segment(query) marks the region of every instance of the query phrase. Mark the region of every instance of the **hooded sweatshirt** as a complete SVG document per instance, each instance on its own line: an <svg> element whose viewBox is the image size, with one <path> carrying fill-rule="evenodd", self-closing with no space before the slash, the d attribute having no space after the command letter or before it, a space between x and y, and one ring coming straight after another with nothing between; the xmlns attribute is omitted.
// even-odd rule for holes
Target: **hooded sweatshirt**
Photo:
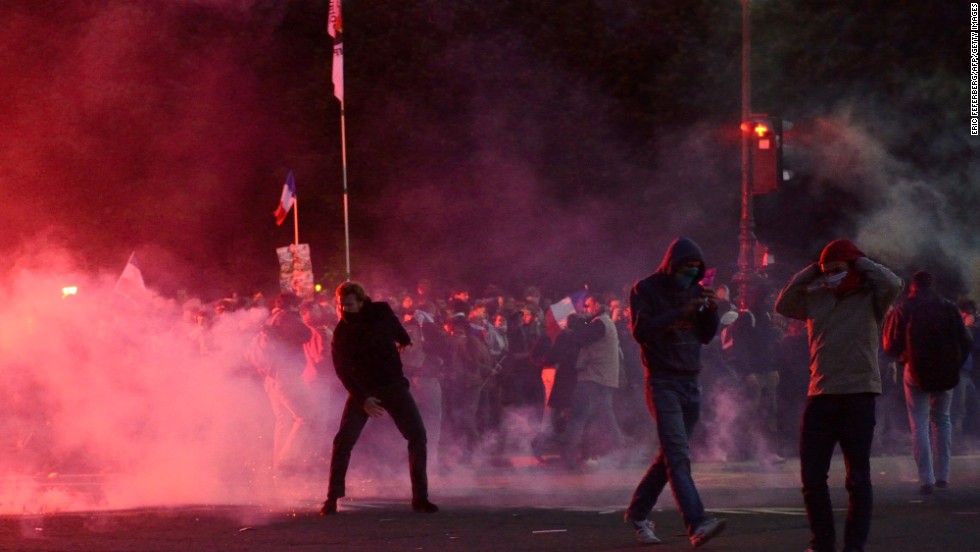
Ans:
<svg viewBox="0 0 980 552"><path fill-rule="evenodd" d="M852 244L845 240L835 240L826 247L820 258L821 262L846 261L857 282L844 290L829 288L824 284L819 264L814 263L795 275L781 292L775 306L777 312L791 318L807 321L810 353L810 381L808 395L869 393L881 394L882 386L878 363L878 353L883 319L888 308L898 296L903 287L903 281L887 268L868 259Z"/></svg>
<svg viewBox="0 0 980 552"><path fill-rule="evenodd" d="M696 243L687 238L679 237L670 244L658 269L651 275L635 284L630 295L631 321L632 334L640 346L642 359L648 378L685 379L695 379L701 370L700 349L712 339L720 325L717 307L705 308L687 316L683 312L683 307L702 295L703 287L696 282L685 288L674 274L675 268L693 259L701 262L695 282L702 280L705 270L702 251Z"/></svg>

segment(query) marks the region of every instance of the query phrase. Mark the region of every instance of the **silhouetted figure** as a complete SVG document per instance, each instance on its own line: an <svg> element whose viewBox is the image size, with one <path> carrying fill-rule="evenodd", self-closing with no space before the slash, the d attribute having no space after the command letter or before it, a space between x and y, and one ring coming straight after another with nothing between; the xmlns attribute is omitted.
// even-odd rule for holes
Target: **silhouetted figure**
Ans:
<svg viewBox="0 0 980 552"><path fill-rule="evenodd" d="M921 494L931 494L934 487L945 488L949 481L952 440L952 428L950 412L953 390L959 382L961 368L972 348L972 337L965 326L956 305L932 291L932 275L925 271L919 271L913 275L907 299L890 311L886 319L883 335L883 345L886 352L897 358L903 366L903 382L912 438L913 454L917 465Z"/></svg>
<svg viewBox="0 0 980 552"><path fill-rule="evenodd" d="M307 455L308 443L314 419L311 391L302 378L307 365L305 346L314 338L314 331L303 320L299 312L300 299L293 293L283 293L276 299L274 308L262 329L265 339L265 388L269 398L275 420L273 444L273 470L287 473L306 470L311 460Z"/></svg>

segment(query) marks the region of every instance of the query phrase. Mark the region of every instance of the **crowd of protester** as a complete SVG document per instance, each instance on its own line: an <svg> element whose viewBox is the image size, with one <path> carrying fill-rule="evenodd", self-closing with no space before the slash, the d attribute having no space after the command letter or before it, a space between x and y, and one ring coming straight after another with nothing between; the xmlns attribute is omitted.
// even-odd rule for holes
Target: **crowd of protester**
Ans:
<svg viewBox="0 0 980 552"><path fill-rule="evenodd" d="M410 289L375 287L372 299L389 303L414 343L402 352L402 361L428 432L430 464L443 471L477 463L499 467L510 465L512 457L534 455L538 460L572 469L647 458L657 445L653 423L646 410L639 350L630 332L630 315L624 292L590 293L556 335L546 331L546 314L551 304L563 297L544 297L535 285L513 294L491 285L478 294L465 287L442 291L426 279ZM749 461L772 467L797 454L799 421L809 378L806 325L774 313L773 307L778 290L762 281L750 287L743 297L732 297L727 286L717 285L723 327L705 350L701 381L704 388L703 421L707 429L695 435L693 453L698 458L720 461ZM273 374L243 363L243 373L259 374L273 403L274 436L273 466L286 472L323 465L329 453L331 430L339 413L324 409L324 404L342 404L344 392L334 373L328 350L338 318L334 296L322 292L307 300L268 298L258 293L249 297L234 295L206 305L194 299L183 301L187 337L201 355L213 353L210 330L224 314L241 310L258 313L238 329L251 336L285 309L294 311L308 333L300 366ZM620 350L618 372L608 400L589 410L585 427L579 427L585 399L575 393L579 356L602 317L608 318ZM876 454L908 454L909 424L905 408L901 369L892 358L881 357L883 389L874 449ZM969 451L980 441L980 404L976 388L978 353L967 358L953 401L954 450ZM964 320L975 337L978 331L976 303L966 299L957 302ZM296 377L282 382L288 372Z"/></svg>

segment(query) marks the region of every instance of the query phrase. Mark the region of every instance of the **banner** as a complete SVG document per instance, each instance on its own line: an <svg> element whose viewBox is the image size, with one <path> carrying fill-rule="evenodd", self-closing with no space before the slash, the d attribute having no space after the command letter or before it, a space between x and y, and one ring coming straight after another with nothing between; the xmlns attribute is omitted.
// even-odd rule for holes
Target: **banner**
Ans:
<svg viewBox="0 0 980 552"><path fill-rule="evenodd" d="M304 299L311 299L314 294L314 279L309 244L294 244L289 246L276 248L280 269L280 289L284 292L292 292Z"/></svg>

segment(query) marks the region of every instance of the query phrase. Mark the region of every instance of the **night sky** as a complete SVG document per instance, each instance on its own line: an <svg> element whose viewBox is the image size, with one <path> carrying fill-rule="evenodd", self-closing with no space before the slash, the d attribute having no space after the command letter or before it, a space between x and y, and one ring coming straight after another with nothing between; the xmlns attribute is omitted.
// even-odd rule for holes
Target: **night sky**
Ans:
<svg viewBox="0 0 980 552"><path fill-rule="evenodd" d="M616 290L655 269L668 242L681 233L698 241L723 279L735 271L739 194L740 25L739 2L602 0L524 1L347 0L344 4L346 110L353 277L370 285L408 286L425 276L445 286L498 284L512 291L537 283L557 297L581 286ZM0 0L0 121L0 215L4 221L0 250L14 264L26 251L62 247L74 252L78 265L92 272L117 273L135 250L148 286L170 295L182 287L210 301L230 291L274 290L278 269L274 249L292 241L292 219L276 228L272 215L287 171L297 175L301 241L310 243L317 277L329 288L343 278L343 225L339 109L330 84L331 42L326 32L327 0L90 0L82 1ZM926 266L940 272L951 293L977 292L978 142L969 132L969 16L967 3L771 1L753 1L753 111L780 115L795 123L787 135L787 165L796 175L781 190L757 199L757 234L777 255L771 278L780 283L834 237L850 236L869 253L903 272Z"/></svg>

